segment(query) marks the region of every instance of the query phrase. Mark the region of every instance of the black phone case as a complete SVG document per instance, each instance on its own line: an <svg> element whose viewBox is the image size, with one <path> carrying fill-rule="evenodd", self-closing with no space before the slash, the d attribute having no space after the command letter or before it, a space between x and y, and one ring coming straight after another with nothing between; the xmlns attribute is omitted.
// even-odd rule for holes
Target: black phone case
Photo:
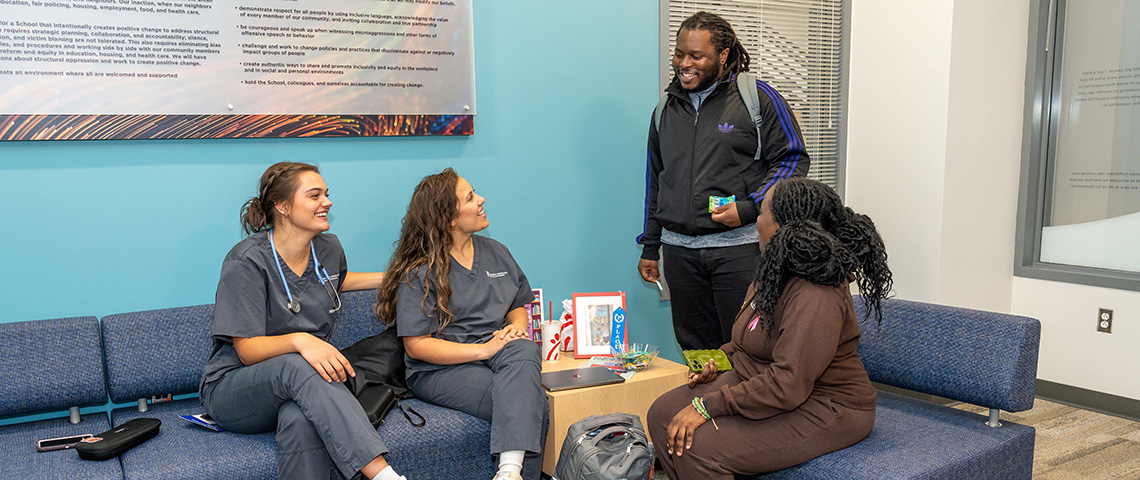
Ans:
<svg viewBox="0 0 1140 480"><path fill-rule="evenodd" d="M90 460L105 460L119 456L132 448L157 435L161 424L160 420L153 418L138 418L124 423L108 431L97 434L79 443L74 447L81 459Z"/></svg>

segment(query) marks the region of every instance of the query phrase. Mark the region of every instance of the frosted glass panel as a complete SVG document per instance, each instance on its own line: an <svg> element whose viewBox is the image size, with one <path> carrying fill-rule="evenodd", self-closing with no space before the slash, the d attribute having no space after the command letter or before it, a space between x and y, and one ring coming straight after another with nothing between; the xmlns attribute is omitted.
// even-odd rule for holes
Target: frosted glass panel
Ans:
<svg viewBox="0 0 1140 480"><path fill-rule="evenodd" d="M1056 154L1050 166L1051 193L1041 237L1041 262L1140 272L1140 251L1135 240L1140 230L1140 149L1140 2L1132 0L1084 0L1066 2L1060 56L1060 83L1057 92Z"/></svg>

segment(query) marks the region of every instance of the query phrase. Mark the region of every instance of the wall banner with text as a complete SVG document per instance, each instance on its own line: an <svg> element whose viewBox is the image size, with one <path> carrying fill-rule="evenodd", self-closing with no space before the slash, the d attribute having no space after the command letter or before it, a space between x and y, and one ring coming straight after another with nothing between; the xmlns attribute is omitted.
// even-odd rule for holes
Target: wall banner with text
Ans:
<svg viewBox="0 0 1140 480"><path fill-rule="evenodd" d="M475 106L472 0L0 0L0 140L58 140L452 135L472 135Z"/></svg>

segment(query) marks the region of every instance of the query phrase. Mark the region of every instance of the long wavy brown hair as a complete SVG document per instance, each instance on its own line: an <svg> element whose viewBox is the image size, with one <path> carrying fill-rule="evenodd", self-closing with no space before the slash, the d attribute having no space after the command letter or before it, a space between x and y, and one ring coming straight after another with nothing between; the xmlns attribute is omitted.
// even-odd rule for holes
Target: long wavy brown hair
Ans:
<svg viewBox="0 0 1140 480"><path fill-rule="evenodd" d="M459 177L453 169L447 168L440 173L424 177L415 189L403 220L400 235L379 291L375 312L378 317L391 325L396 323L398 290L400 284L411 283L412 277L421 266L425 267L421 284L424 290L421 299L421 309L426 316L438 318L440 324L439 331L454 321L454 315L449 308L451 289L449 279L450 265L450 251L453 243L451 222L458 216L458 202L456 190ZM436 298L434 304L428 304L429 294L434 291Z"/></svg>

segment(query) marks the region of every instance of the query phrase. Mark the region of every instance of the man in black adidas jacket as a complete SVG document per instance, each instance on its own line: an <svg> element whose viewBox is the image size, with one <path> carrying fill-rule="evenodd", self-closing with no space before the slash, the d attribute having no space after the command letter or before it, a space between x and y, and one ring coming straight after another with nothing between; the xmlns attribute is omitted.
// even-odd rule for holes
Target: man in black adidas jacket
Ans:
<svg viewBox="0 0 1140 480"><path fill-rule="evenodd" d="M673 325L681 349L716 349L730 339L732 324L754 276L759 240L754 226L761 200L778 180L807 174L810 162L796 118L782 96L763 81L756 81L761 120L758 128L736 84L738 74L748 71L749 57L729 24L717 15L699 12L683 22L677 36L677 47L672 61L675 73L659 116L656 111L649 130L644 232L636 238L644 249L637 269L644 280L655 283L659 278L658 259L664 255L664 273L671 292ZM710 197L735 197L735 202L710 210Z"/></svg>

